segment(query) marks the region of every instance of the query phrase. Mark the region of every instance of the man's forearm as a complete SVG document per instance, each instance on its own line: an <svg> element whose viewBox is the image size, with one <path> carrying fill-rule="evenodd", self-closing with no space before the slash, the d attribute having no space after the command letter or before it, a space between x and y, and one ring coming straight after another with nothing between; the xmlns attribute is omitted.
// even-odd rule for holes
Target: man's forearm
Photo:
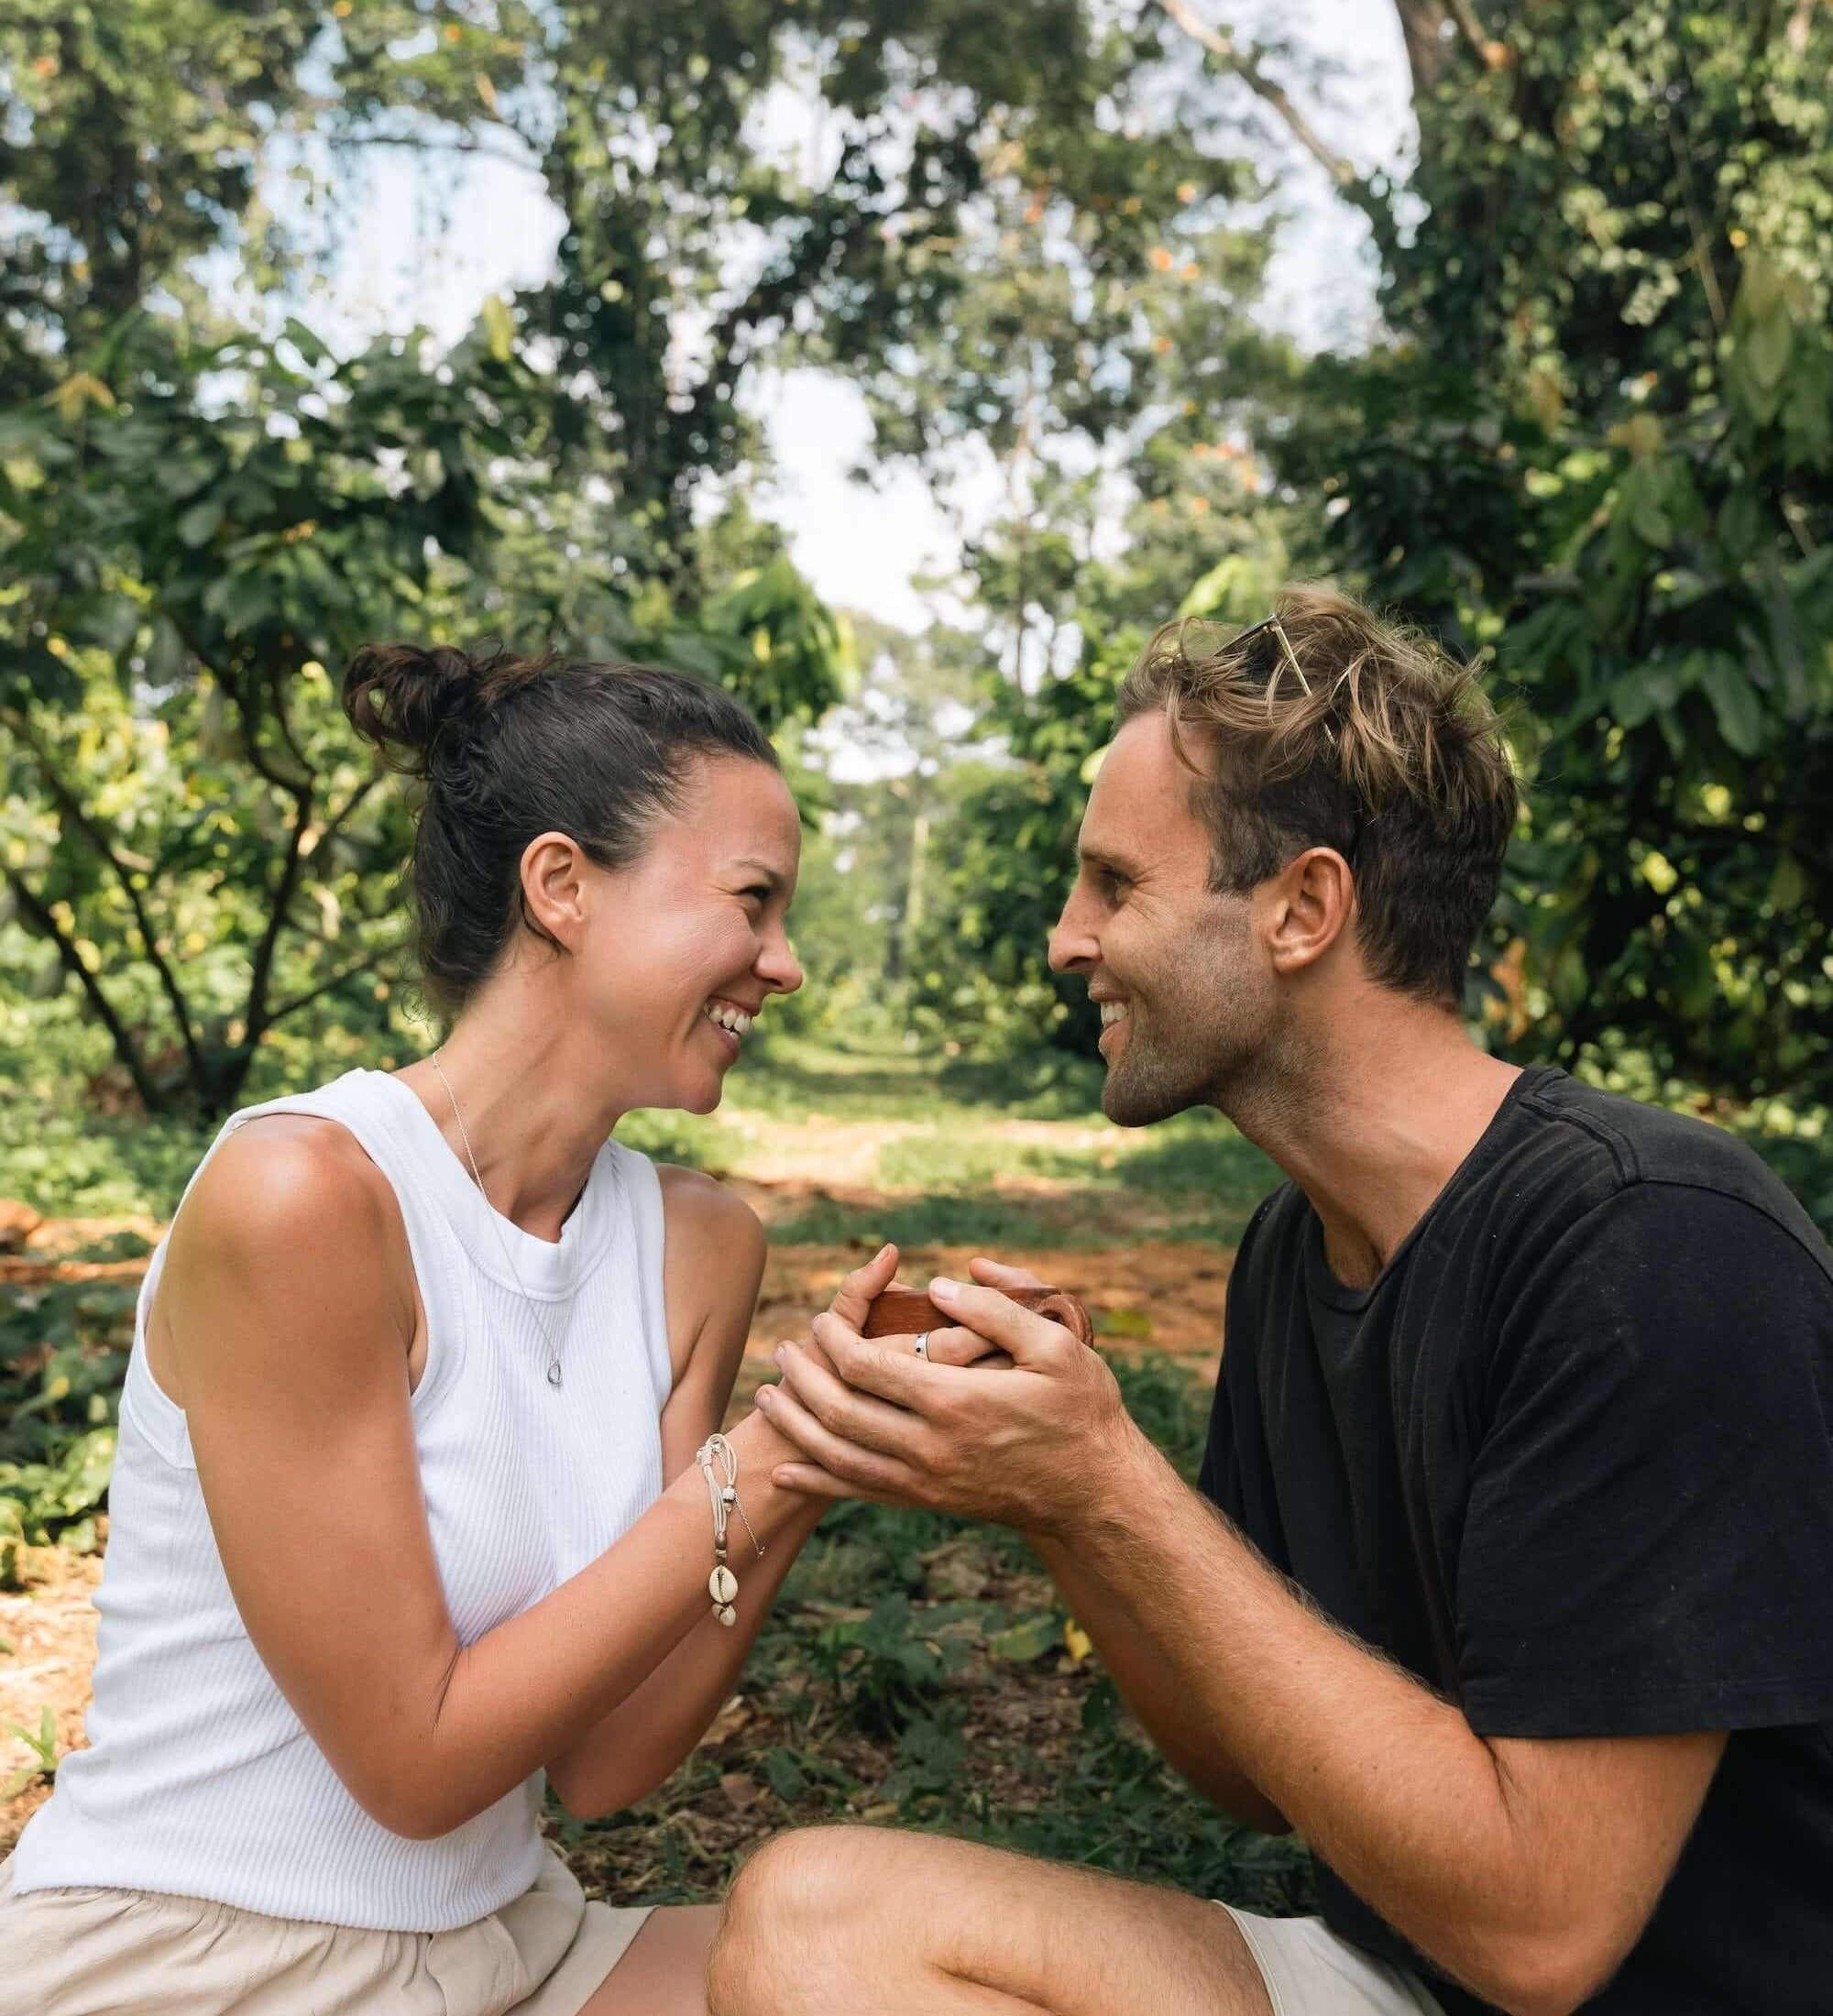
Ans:
<svg viewBox="0 0 1833 2016"><path fill-rule="evenodd" d="M1189 1488L1142 1436L1118 1482L1051 1550L1072 1559L1085 1612L1111 1617L1110 1638L1132 1632L1131 1660L1158 1665L1155 1699L1173 1703L1182 1753L1213 1749L1297 1827L1339 1876L1440 1967L1495 2000L1501 1986L1537 1972L1536 1942L1564 1937L1558 1888L1524 1846L1494 1754L1454 1706L1319 1616L1257 1555L1238 1531Z"/></svg>
<svg viewBox="0 0 1833 2016"><path fill-rule="evenodd" d="M1224 1750L1202 1710L1160 1656L1156 1645L1140 1637L1134 1617L1098 1573L1092 1572L1073 1549L1046 1538L1035 1543L1039 1558L1066 1598L1079 1625L1086 1630L1124 1699L1161 1753L1203 1796L1237 1821L1271 1834L1290 1832L1290 1824L1260 1790L1236 1759Z"/></svg>

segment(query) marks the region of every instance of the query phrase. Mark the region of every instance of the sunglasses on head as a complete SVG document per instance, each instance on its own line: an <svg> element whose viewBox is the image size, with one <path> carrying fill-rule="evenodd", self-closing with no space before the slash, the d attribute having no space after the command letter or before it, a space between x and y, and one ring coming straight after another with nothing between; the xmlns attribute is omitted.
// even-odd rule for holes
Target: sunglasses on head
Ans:
<svg viewBox="0 0 1833 2016"><path fill-rule="evenodd" d="M1232 651L1269 631L1277 638L1286 659L1297 677L1305 695L1310 697L1312 688L1279 617L1277 613L1243 630L1232 639L1227 648Z"/></svg>

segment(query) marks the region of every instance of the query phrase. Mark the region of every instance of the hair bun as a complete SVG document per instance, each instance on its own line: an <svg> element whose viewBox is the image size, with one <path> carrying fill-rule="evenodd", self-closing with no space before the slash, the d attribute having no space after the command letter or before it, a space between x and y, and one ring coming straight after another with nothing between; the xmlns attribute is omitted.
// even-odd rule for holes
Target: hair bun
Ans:
<svg viewBox="0 0 1833 2016"><path fill-rule="evenodd" d="M457 741L503 696L544 666L545 661L514 659L499 648L474 654L454 646L390 642L362 645L351 659L342 684L343 708L357 734L375 746L390 767L412 776L426 776L434 749L443 736Z"/></svg>

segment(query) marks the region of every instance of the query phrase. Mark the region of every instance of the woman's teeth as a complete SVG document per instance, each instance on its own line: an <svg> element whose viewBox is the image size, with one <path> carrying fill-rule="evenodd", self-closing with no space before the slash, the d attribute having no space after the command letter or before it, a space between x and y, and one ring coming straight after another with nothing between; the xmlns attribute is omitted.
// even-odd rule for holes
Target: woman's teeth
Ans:
<svg viewBox="0 0 1833 2016"><path fill-rule="evenodd" d="M1100 1020L1103 1026L1128 1019L1130 1013L1129 1003L1109 1001L1099 1003Z"/></svg>
<svg viewBox="0 0 1833 2016"><path fill-rule="evenodd" d="M741 1039L748 1035L752 1024L752 1016L734 1005L719 1002L708 1002L703 1011L707 1016L736 1037Z"/></svg>

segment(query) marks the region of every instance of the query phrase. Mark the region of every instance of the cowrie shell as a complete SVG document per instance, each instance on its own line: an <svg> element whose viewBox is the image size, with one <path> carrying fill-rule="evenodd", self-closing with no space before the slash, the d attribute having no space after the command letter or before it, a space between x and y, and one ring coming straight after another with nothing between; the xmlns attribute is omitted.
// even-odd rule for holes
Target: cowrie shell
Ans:
<svg viewBox="0 0 1833 2016"><path fill-rule="evenodd" d="M737 1621L737 1611L730 1604L718 1608L715 1613L719 1622L723 1626L730 1627L735 1626Z"/></svg>
<svg viewBox="0 0 1833 2016"><path fill-rule="evenodd" d="M709 1574L708 1585L709 1594L716 1605L728 1605L732 1604L738 1592L738 1585L735 1574L726 1566L722 1564L714 1568Z"/></svg>

